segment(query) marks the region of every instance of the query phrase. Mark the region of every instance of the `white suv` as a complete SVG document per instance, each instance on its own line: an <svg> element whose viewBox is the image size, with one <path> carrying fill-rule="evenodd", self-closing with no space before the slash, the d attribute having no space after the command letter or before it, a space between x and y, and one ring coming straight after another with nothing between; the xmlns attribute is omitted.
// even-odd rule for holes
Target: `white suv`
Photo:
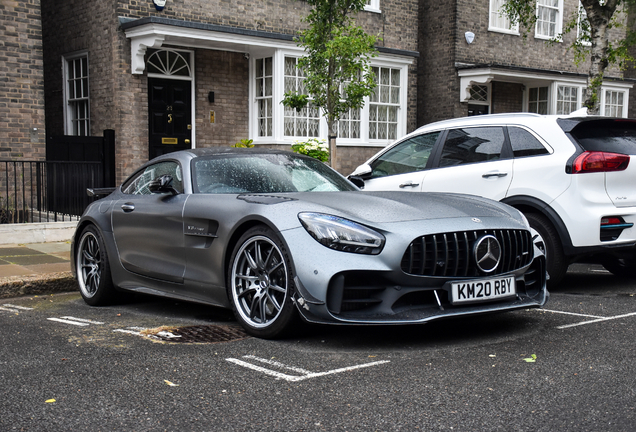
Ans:
<svg viewBox="0 0 636 432"><path fill-rule="evenodd" d="M546 252L551 286L559 282L572 262L597 262L616 275L636 277L636 163L630 163L630 157L636 157L636 120L600 117L546 116L524 113L467 117L439 122L422 127L381 151L354 171L349 178L367 190L387 190L457 192L479 195L509 204L525 213L537 240Z"/></svg>

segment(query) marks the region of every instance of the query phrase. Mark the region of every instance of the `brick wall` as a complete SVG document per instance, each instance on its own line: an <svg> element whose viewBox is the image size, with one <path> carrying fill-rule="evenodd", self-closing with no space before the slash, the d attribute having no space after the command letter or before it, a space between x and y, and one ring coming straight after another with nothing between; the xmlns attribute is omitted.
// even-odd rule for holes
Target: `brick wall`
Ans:
<svg viewBox="0 0 636 432"><path fill-rule="evenodd" d="M417 109L418 116L417 121L418 127L433 121L466 115L466 109L464 104L463 110L458 101L459 83L454 63L455 59L456 17L455 2L451 1L442 2L429 0L423 0L420 4L420 12L419 45L420 57L418 63L418 69L419 79Z"/></svg>
<svg viewBox="0 0 636 432"><path fill-rule="evenodd" d="M497 65L582 74L587 75L589 62L584 62L577 66L574 61L574 53L568 48L576 36L576 31L567 34L562 43L548 44L545 40L534 38L534 29L527 36L506 34L488 30L489 22L489 0L457 0L449 2L442 2L431 0L420 0L420 46L418 104L418 125L467 115L467 104L459 101L459 80L455 64ZM492 112L521 111L522 95L519 88L506 87L504 83L493 82L493 101ZM564 25L578 6L579 0L564 0ZM623 77L622 72L613 66L606 73L607 77ZM476 35L473 43L467 44L464 35L468 30ZM621 29L613 29L611 34L615 37L622 37ZM516 97L510 95L507 101L502 100L508 90L513 91ZM631 90L629 99L636 100L635 90Z"/></svg>
<svg viewBox="0 0 636 432"><path fill-rule="evenodd" d="M457 37L455 41L456 62L506 65L587 74L589 62L584 62L578 66L574 63L574 52L567 49L575 41L577 34L576 29L564 36L564 41L560 43L549 44L543 39L535 38L533 28L525 39L522 28L521 35L514 35L488 31L489 21L489 0L457 0ZM577 10L579 0L564 0L563 19L563 27ZM467 44L464 35L468 31L473 32L475 36L474 43ZM621 72L616 68L611 68L606 76L622 77ZM614 37L622 37L623 33L620 29L613 29L610 34Z"/></svg>
<svg viewBox="0 0 636 432"><path fill-rule="evenodd" d="M45 156L45 135L44 96L42 32L40 16L40 0L15 0L0 2L0 119L0 159L18 159L43 160Z"/></svg>
<svg viewBox="0 0 636 432"><path fill-rule="evenodd" d="M228 146L248 137L249 115L249 61L240 53L204 50L198 50L196 58L196 83L197 87L196 98L196 125L197 147ZM213 104L208 101L208 91L215 91L215 100ZM215 113L215 124L210 123L209 113L212 109Z"/></svg>
<svg viewBox="0 0 636 432"><path fill-rule="evenodd" d="M493 82L491 89L491 113L496 114L502 113L521 112L523 109L523 85L515 83L497 82Z"/></svg>

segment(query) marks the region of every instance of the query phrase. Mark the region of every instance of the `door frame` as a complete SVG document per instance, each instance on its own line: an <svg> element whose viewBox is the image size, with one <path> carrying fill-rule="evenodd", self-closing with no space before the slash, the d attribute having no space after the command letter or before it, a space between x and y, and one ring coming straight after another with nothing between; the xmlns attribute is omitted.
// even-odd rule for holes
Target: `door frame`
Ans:
<svg viewBox="0 0 636 432"><path fill-rule="evenodd" d="M171 80L185 80L191 82L190 90L191 112L190 124L192 125L191 134L191 148L196 148L196 120L195 78L194 74L195 68L195 50L177 48L173 49L170 48L164 49L159 48L151 52L164 51L170 51L177 52L183 55L188 54L187 58L190 71L190 76L182 76L147 72L148 81L152 78L166 79ZM147 129L149 132L151 119L148 118L147 125ZM146 86L149 90L149 81ZM151 95L147 94L148 101ZM148 69L146 65L146 72Z"/></svg>

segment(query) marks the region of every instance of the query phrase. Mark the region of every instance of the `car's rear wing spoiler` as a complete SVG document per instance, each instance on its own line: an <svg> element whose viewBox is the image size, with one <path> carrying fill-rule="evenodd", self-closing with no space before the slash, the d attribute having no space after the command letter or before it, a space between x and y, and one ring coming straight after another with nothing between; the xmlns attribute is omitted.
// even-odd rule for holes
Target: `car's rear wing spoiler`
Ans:
<svg viewBox="0 0 636 432"><path fill-rule="evenodd" d="M114 187L108 187L106 188L87 188L86 191L87 195L91 197L96 197L109 195L117 189Z"/></svg>

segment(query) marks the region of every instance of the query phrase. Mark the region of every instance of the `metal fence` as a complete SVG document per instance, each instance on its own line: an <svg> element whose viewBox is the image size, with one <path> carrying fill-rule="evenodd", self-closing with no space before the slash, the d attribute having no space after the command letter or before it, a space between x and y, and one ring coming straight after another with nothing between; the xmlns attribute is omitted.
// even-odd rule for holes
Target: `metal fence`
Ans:
<svg viewBox="0 0 636 432"><path fill-rule="evenodd" d="M102 162L63 162L41 161L0 161L0 224L15 223L52 222L78 220L84 210L94 198L88 197L86 193L86 188L103 187L104 177Z"/></svg>

